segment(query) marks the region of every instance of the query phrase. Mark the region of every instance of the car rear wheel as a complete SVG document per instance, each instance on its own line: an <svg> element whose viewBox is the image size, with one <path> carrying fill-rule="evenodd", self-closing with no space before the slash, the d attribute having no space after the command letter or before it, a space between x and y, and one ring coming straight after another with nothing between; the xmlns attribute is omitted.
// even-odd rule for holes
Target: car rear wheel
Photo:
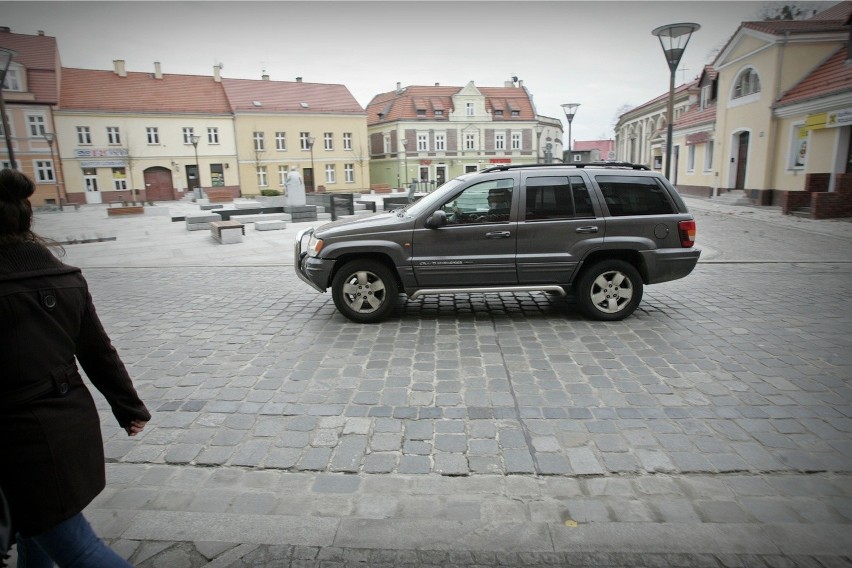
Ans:
<svg viewBox="0 0 852 568"><path fill-rule="evenodd" d="M398 285L392 272L383 263L367 260L355 260L345 264L336 274L332 283L332 296L337 309L347 318L357 323L376 323L382 321L389 315L395 304L398 296Z"/></svg>
<svg viewBox="0 0 852 568"><path fill-rule="evenodd" d="M577 284L576 294L578 306L585 315L592 319L604 321L615 321L623 319L632 314L641 302L643 291L643 283L637 269L623 260L605 260L594 264L584 271Z"/></svg>

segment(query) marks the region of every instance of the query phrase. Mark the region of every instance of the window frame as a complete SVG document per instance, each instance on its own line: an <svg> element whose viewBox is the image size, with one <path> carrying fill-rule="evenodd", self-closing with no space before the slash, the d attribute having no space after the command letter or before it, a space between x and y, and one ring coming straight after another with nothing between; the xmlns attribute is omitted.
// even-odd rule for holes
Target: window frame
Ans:
<svg viewBox="0 0 852 568"><path fill-rule="evenodd" d="M325 177L325 183L330 184L336 184L336 164L326 164L324 169Z"/></svg>
<svg viewBox="0 0 852 568"><path fill-rule="evenodd" d="M191 139L194 134L194 127L182 127L183 144L188 145L192 145Z"/></svg>
<svg viewBox="0 0 852 568"><path fill-rule="evenodd" d="M30 138L43 138L47 131L46 127L47 123L45 115L38 113L26 115L27 125L27 131Z"/></svg>
<svg viewBox="0 0 852 568"><path fill-rule="evenodd" d="M252 131L253 150L256 152L260 152L265 151L265 139L263 131Z"/></svg>
<svg viewBox="0 0 852 568"><path fill-rule="evenodd" d="M323 132L323 146L324 150L329 151L334 151L334 138L332 132Z"/></svg>
<svg viewBox="0 0 852 568"><path fill-rule="evenodd" d="M349 132L344 132L342 136L343 144L343 150L350 151L353 149L353 133Z"/></svg>
<svg viewBox="0 0 852 568"><path fill-rule="evenodd" d="M344 179L346 183L355 183L355 176L354 163L344 163Z"/></svg>
<svg viewBox="0 0 852 568"><path fill-rule="evenodd" d="M429 137L428 133L417 133L416 137L417 151L429 151Z"/></svg>
<svg viewBox="0 0 852 568"><path fill-rule="evenodd" d="M207 130L208 144L215 145L219 145L219 136L218 127L208 127Z"/></svg>
<svg viewBox="0 0 852 568"><path fill-rule="evenodd" d="M90 126L76 126L77 140L78 145L92 145L91 131Z"/></svg>
<svg viewBox="0 0 852 568"><path fill-rule="evenodd" d="M107 141L108 145L121 145L121 138L120 127L116 126L107 126L106 129L107 137Z"/></svg>
<svg viewBox="0 0 852 568"><path fill-rule="evenodd" d="M256 167L256 176L258 187L268 187L268 175L267 166L264 165Z"/></svg>
<svg viewBox="0 0 852 568"><path fill-rule="evenodd" d="M160 144L158 127L152 127L148 126L150 127L146 127L146 137L148 145L158 145Z"/></svg>
<svg viewBox="0 0 852 568"><path fill-rule="evenodd" d="M52 159L38 159L33 161L33 170L35 174L36 182L40 184L55 184L56 180L55 165Z"/></svg>
<svg viewBox="0 0 852 568"><path fill-rule="evenodd" d="M276 151L287 151L286 142L286 131L275 131L275 141Z"/></svg>

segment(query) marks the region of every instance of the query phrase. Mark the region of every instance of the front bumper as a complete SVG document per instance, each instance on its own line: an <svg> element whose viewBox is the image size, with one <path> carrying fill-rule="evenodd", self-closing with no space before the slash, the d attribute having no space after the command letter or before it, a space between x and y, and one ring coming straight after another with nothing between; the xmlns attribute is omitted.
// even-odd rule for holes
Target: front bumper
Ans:
<svg viewBox="0 0 852 568"><path fill-rule="evenodd" d="M328 261L308 256L306 251L307 247L307 243L314 231L314 227L309 227L297 233L294 245L294 268L297 275L300 279L319 292L325 292L329 276L333 265L333 261Z"/></svg>

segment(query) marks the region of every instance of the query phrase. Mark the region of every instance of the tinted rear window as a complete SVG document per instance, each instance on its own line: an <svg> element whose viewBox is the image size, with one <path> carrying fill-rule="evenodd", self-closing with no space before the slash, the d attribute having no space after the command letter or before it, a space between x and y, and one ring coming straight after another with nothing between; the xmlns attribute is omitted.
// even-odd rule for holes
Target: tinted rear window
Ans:
<svg viewBox="0 0 852 568"><path fill-rule="evenodd" d="M583 178L579 176L544 176L526 178L526 203L525 220L531 220L558 219L594 216L591 199Z"/></svg>
<svg viewBox="0 0 852 568"><path fill-rule="evenodd" d="M675 209L666 191L656 179L650 177L601 175L595 177L610 213L613 216L652 215L662 215L675 213Z"/></svg>

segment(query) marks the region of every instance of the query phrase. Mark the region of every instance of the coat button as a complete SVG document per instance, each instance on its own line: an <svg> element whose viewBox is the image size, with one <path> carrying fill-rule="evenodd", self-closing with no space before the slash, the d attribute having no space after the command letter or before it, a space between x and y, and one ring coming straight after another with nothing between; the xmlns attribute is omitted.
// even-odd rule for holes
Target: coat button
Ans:
<svg viewBox="0 0 852 568"><path fill-rule="evenodd" d="M49 295L44 296L43 301L44 305L49 309L53 309L56 305L56 300L55 296L49 294Z"/></svg>
<svg viewBox="0 0 852 568"><path fill-rule="evenodd" d="M63 396L67 394L69 390L69 384L67 383L61 383L59 386L59 394Z"/></svg>

